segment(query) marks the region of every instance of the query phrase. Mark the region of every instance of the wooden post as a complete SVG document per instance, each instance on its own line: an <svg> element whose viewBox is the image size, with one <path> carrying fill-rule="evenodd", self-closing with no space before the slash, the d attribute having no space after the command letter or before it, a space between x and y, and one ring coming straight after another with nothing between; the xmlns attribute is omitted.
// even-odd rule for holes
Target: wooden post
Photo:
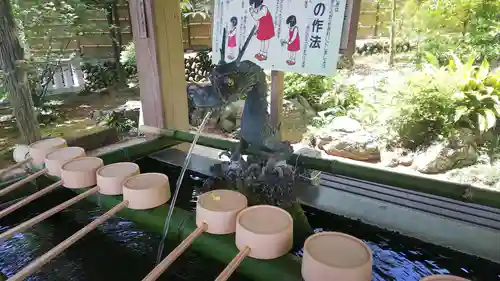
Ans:
<svg viewBox="0 0 500 281"><path fill-rule="evenodd" d="M139 76L141 100L143 107L143 114L144 124L160 128L189 130L186 84L184 74L184 65L182 31L180 16L180 0L129 0L130 13L134 39L136 46L136 57Z"/></svg>
<svg viewBox="0 0 500 281"><path fill-rule="evenodd" d="M376 38L378 34L378 29L380 17L380 3L378 0L376 3L376 11L375 20L375 24L373 32L373 37Z"/></svg>
<svg viewBox="0 0 500 281"><path fill-rule="evenodd" d="M390 37L390 44L389 63L388 61L389 66L393 66L394 64L394 59L396 51L396 44L395 40L396 34L396 14L397 2L396 0L392 0L391 15Z"/></svg>
<svg viewBox="0 0 500 281"><path fill-rule="evenodd" d="M353 0L351 16L351 22L349 30L349 34L347 48L345 55L352 57L355 51L357 35L361 8L361 0Z"/></svg>
<svg viewBox="0 0 500 281"><path fill-rule="evenodd" d="M271 71L271 93L270 112L271 126L278 127L282 121L283 109L284 85L284 72L276 71ZM283 136L281 128L276 136L281 140Z"/></svg>

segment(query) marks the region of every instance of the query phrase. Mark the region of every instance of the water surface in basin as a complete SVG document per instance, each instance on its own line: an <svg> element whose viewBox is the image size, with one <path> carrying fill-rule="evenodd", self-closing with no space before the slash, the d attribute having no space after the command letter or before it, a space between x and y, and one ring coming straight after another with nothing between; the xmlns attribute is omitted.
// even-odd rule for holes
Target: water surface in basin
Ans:
<svg viewBox="0 0 500 281"><path fill-rule="evenodd" d="M461 276L474 281L491 281L500 280L500 265L487 260L460 253L444 247L438 246L369 225L329 213L311 207L303 206L304 210L315 232L324 231L337 231L352 235L361 239L371 248L373 255L373 281L418 281L424 277L433 274L451 274ZM189 176L193 186L191 194L187 190L181 193L182 198L178 203L182 208L195 210L197 196L203 192L201 184L206 177L192 172ZM159 165L153 169L173 171L173 167ZM173 172L169 180L175 181ZM298 250L295 254L301 256L302 252Z"/></svg>
<svg viewBox="0 0 500 281"><path fill-rule="evenodd" d="M347 233L362 239L370 246L374 254L373 281L417 281L427 275L439 273L449 273L465 277L475 281L487 281L500 280L500 265L423 242L312 208L304 207L311 224L317 231L332 230ZM114 216L97 230L92 232L44 267L36 274L26 280L80 281L141 280L154 266L160 235L142 229L132 222ZM53 247L104 212L101 208L86 202L81 202L7 241L0 244L0 270L5 276L10 276ZM213 280L225 266L208 258L200 256L189 250L164 274L160 280L179 281L196 281ZM71 191L63 190L41 198L0 221L0 232L34 216L74 195ZM204 191L201 187L204 177L195 173L188 173L185 178L178 201L177 206L193 211L198 195ZM143 172L163 172L169 175L170 185L174 186L180 169L156 162L149 159L138 161ZM236 281L246 281L245 277L235 274L231 280ZM169 252L176 245L168 245L164 252Z"/></svg>
<svg viewBox="0 0 500 281"><path fill-rule="evenodd" d="M160 241L160 234L146 231L130 221L116 217L113 217L97 229L87 235L82 239L46 265L38 272L26 280L53 281L108 281L112 280L131 281L141 280L155 267L157 248ZM80 202L66 210L38 224L28 231L16 235L12 238L0 244L0 272L5 276L10 277L34 260L71 235L106 211L88 202ZM178 281L191 281L214 280L220 272L224 269L225 265L208 258L197 255L194 251L187 250L169 269L159 280ZM0 233L74 196L73 192L66 190L60 190L39 199L0 220ZM250 281L236 273L232 280L241 281ZM169 252L177 245L171 245L167 243L164 254Z"/></svg>

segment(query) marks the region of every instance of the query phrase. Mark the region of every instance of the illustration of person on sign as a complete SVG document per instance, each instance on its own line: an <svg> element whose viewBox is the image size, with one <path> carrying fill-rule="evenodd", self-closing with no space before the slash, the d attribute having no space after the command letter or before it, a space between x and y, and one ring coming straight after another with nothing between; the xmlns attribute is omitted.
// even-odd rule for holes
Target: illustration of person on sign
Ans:
<svg viewBox="0 0 500 281"><path fill-rule="evenodd" d="M270 45L270 41L275 35L275 29L273 19L271 14L267 6L263 4L263 0L249 0L250 6L249 10L251 15L257 22L257 26L256 37L261 43L260 51L255 55L255 58L260 61L267 60L268 50Z"/></svg>
<svg viewBox="0 0 500 281"><path fill-rule="evenodd" d="M289 35L287 40L281 40L282 46L287 45L287 49L289 53L289 57L287 61L285 62L289 65L295 65L296 63L296 55L297 53L300 49L300 37L297 22L296 16L292 15L286 19L286 23L289 27Z"/></svg>
<svg viewBox="0 0 500 281"><path fill-rule="evenodd" d="M228 41L227 45L229 53L228 56L228 60L232 60L236 58L236 54L235 53L237 49L237 42L236 37L238 20L237 17L232 16L230 20L231 24L231 27L229 28Z"/></svg>

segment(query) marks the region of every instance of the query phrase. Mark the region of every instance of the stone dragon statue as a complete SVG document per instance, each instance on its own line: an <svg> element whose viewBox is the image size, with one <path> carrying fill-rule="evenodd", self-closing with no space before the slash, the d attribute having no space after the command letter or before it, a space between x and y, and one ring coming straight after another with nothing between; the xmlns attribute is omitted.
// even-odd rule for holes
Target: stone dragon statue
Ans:
<svg viewBox="0 0 500 281"><path fill-rule="evenodd" d="M267 204L281 207L289 211L294 218L295 229L302 235L298 235L298 239L304 239L303 235L309 235L312 231L294 193L294 186L296 182L295 169L285 162L293 155L293 150L289 142L281 141L277 135L279 128L271 124L268 109L268 103L267 99L268 87L265 74L262 68L250 60L240 60L256 30L255 26L249 35L235 60L230 62L225 62L225 47L221 48L221 59L214 68L210 77L211 87L206 87L200 90L188 92L195 107L218 109L245 96L245 101L239 134L239 144L230 152L222 152L231 160L214 165L212 172L217 177L206 182L209 186L216 184L220 186L221 182L236 188L248 197L250 204ZM250 150L254 152L244 160L243 155L244 150ZM225 46L226 30L224 30L222 46Z"/></svg>

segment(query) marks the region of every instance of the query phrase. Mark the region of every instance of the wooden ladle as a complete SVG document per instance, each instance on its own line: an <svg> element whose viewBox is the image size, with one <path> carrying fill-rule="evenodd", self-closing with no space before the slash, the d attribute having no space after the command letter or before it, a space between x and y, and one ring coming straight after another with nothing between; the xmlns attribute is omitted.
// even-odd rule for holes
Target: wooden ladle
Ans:
<svg viewBox="0 0 500 281"><path fill-rule="evenodd" d="M101 159L94 157L85 157L85 152L82 148L76 147L68 147L48 153L46 157L45 156L46 168L42 170L53 176L59 176L63 179L45 188L26 197L12 205L0 211L0 218L1 218L20 208L63 185L69 188L78 188L79 185L75 187L70 187L75 184L71 178L73 174L81 173L83 178L87 177L90 174L95 173L95 170L91 170L95 165L98 169L103 164ZM84 164L80 171L73 172L75 171L62 172L64 165L71 163L80 163L80 161L85 162L92 162L92 165L85 167ZM69 169L73 164L67 166ZM83 187L88 187L88 185ZM95 184L89 186L96 185Z"/></svg>
<svg viewBox="0 0 500 281"><path fill-rule="evenodd" d="M74 188L82 187L80 188L88 187L89 183L92 186L97 184L97 186L86 191L36 216L1 234L0 235L0 242L11 237L15 234L23 231L51 216L67 208L72 205L97 192L108 195L117 195L122 193L122 182L129 177L140 173L138 164L128 162L121 162L108 165L102 167L102 160L98 158L90 157L89 158L76 162L82 165L87 165L90 167L95 167L86 175L86 182L82 182L79 184L76 182L70 185ZM97 168L97 172L91 172L95 168ZM69 177L65 175L66 180ZM80 179L75 180L80 182Z"/></svg>
<svg viewBox="0 0 500 281"><path fill-rule="evenodd" d="M215 281L226 281L247 256L258 259L274 259L282 256L288 253L291 249L293 245L293 220L290 214L283 209L274 206L266 205L257 205L246 209L240 212L236 221L236 246L240 251L237 255L220 274Z"/></svg>
<svg viewBox="0 0 500 281"><path fill-rule="evenodd" d="M246 208L248 203L246 197L242 194L238 192L229 190L214 190L200 195L197 202L196 211L196 223L198 227L189 235L164 259L141 281L153 281L158 279L161 275L193 242L197 238L204 232L220 235L234 233L236 230L236 219L239 212Z"/></svg>
<svg viewBox="0 0 500 281"><path fill-rule="evenodd" d="M348 281L372 281L372 253L370 249L364 242L357 238L343 233L335 232L320 232L309 237L305 242L301 270L302 276L305 281L335 281L339 280Z"/></svg>
<svg viewBox="0 0 500 281"><path fill-rule="evenodd" d="M159 206L167 202L171 196L168 177L166 175L157 173L146 173L133 176L126 179L123 183L123 201L84 227L31 263L13 276L7 281L18 281L23 280L68 248L83 237L88 233L120 211L128 207L129 208L139 210L151 209Z"/></svg>
<svg viewBox="0 0 500 281"><path fill-rule="evenodd" d="M50 153L54 151L68 146L65 140L61 138L49 138L33 143L29 146L29 157L24 160L1 171L0 172L0 176L12 170L25 164L31 163L33 166L38 167L43 166L45 161L45 157ZM48 169L44 168L9 186L1 190L0 191L0 197L18 188L42 175L48 171Z"/></svg>

